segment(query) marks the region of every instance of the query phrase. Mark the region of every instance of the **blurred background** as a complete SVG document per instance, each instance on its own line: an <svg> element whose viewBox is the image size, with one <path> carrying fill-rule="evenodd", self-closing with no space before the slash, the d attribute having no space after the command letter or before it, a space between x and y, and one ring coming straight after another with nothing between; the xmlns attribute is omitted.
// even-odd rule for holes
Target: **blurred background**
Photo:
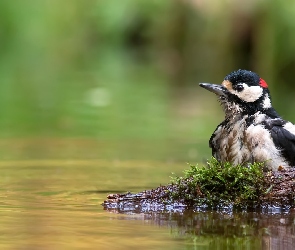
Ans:
<svg viewBox="0 0 295 250"><path fill-rule="evenodd" d="M246 1L230 0L64 0L1 0L0 5L0 142L1 158L5 160L14 159L104 159L119 160L130 159L147 160L152 159L173 162L197 162L211 157L208 141L214 129L223 118L223 113L214 95L198 87L199 82L220 83L229 72L241 68L255 71L268 82L272 95L274 106L285 119L295 121L294 77L295 63L295 2L274 0L252 0Z"/></svg>

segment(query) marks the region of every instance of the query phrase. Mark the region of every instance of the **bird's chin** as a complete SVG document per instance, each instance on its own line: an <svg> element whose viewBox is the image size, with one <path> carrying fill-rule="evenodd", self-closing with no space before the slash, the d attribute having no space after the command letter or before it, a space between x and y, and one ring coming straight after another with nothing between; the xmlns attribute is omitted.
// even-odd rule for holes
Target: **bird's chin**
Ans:
<svg viewBox="0 0 295 250"><path fill-rule="evenodd" d="M225 95L218 95L218 98L221 103L228 101L227 96Z"/></svg>

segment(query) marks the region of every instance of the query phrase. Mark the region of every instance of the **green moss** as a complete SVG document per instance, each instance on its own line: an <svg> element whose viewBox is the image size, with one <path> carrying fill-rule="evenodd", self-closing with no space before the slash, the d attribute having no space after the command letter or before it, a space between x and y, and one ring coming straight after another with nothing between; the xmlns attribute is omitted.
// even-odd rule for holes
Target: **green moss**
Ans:
<svg viewBox="0 0 295 250"><path fill-rule="evenodd" d="M246 166L239 165L235 166L229 163L220 163L215 158L211 158L205 166L191 166L190 169L184 171L184 177L172 177L172 184L178 188L172 190L172 198L192 206L205 204L211 206L215 206L219 204L231 204L235 206L245 206L249 204L253 205L265 191L265 183L263 171L263 163L259 163L249 164Z"/></svg>

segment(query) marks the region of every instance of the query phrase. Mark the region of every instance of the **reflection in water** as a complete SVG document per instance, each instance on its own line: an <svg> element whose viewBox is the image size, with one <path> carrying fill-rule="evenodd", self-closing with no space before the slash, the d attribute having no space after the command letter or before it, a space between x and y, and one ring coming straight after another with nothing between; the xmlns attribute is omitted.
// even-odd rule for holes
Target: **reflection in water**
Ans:
<svg viewBox="0 0 295 250"><path fill-rule="evenodd" d="M136 216L135 218L145 220L150 224L169 228L172 235L186 239L189 249L278 249L288 250L295 249L295 214L265 214L252 212L236 213L206 212L186 211L182 213L146 213L141 217ZM130 219L130 215L122 218Z"/></svg>

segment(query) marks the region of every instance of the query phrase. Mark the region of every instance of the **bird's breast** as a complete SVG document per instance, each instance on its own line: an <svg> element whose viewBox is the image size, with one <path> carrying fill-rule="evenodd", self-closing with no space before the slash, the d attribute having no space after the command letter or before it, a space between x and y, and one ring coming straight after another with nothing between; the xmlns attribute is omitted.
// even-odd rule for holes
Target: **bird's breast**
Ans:
<svg viewBox="0 0 295 250"><path fill-rule="evenodd" d="M226 161L230 162L234 164L238 164L246 161L250 159L250 154L249 147L247 139L247 125L245 119L242 119L234 123L230 124L229 123L221 125L217 128L211 141L211 145L215 154L214 156L218 159L222 161Z"/></svg>
<svg viewBox="0 0 295 250"><path fill-rule="evenodd" d="M269 167L284 165L286 165L280 154L280 150L276 148L270 133L261 123L264 117L258 116L252 119L250 124L248 116L233 122L225 122L218 126L211 138L210 144L212 148L214 157L223 162L230 162L233 164L240 164L258 162L266 162L270 160L272 165Z"/></svg>

